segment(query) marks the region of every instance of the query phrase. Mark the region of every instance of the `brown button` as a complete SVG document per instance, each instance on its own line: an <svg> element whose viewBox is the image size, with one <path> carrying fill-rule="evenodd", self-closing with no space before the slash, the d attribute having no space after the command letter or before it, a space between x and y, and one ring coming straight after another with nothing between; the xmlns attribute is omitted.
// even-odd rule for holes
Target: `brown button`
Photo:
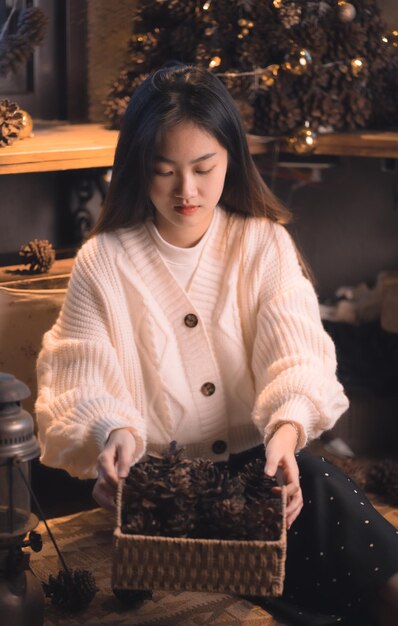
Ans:
<svg viewBox="0 0 398 626"><path fill-rule="evenodd" d="M206 396L210 396L214 394L216 388L214 384L210 382L207 382L202 385L201 390L202 394Z"/></svg>
<svg viewBox="0 0 398 626"><path fill-rule="evenodd" d="M184 322L186 326L190 328L194 328L198 323L198 319L196 315L191 313L189 314L187 314L184 318Z"/></svg>
<svg viewBox="0 0 398 626"><path fill-rule="evenodd" d="M227 448L227 445L225 441L221 440L216 440L212 445L212 451L216 454L221 454L225 452Z"/></svg>

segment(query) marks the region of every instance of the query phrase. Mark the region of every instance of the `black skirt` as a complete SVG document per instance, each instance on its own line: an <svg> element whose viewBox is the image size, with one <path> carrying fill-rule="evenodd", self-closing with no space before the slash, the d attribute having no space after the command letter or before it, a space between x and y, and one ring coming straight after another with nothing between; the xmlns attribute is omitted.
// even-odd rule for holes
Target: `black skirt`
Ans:
<svg viewBox="0 0 398 626"><path fill-rule="evenodd" d="M277 617L296 625L315 626L335 624L374 626L374 621L370 616L370 602L374 600L380 587L398 571L398 531L377 512L364 493L351 478L343 473L333 464L324 458L302 451L296 455L300 473L300 481L304 502L303 509L287 534L287 554L284 592L281 598L261 600L261 604ZM249 451L230 457L229 464L231 471L239 471L249 461L264 456L263 445Z"/></svg>

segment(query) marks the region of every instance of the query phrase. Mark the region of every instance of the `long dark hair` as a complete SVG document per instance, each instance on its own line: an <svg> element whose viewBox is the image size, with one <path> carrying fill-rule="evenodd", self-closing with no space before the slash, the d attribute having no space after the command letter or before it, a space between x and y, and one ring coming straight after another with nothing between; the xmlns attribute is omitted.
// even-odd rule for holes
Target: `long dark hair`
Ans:
<svg viewBox="0 0 398 626"><path fill-rule="evenodd" d="M281 205L262 179L251 157L243 125L233 98L220 80L208 70L188 65L176 65L160 69L149 76L135 91L129 103L123 119L116 150L111 182L100 217L92 233L94 234L144 222L154 214L154 208L148 196L157 141L164 130L185 121L192 122L215 138L228 151L228 164L224 188L219 204L228 212L252 216L265 216L274 222L287 223L290 218L290 211Z"/></svg>

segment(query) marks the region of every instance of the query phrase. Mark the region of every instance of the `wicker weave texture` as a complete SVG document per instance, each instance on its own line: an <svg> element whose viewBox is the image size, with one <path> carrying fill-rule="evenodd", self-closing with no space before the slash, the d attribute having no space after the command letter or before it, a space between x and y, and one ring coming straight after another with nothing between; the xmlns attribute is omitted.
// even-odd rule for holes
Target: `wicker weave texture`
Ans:
<svg viewBox="0 0 398 626"><path fill-rule="evenodd" d="M122 486L118 489L117 506L117 526L114 533L114 540L112 586L117 589L133 589L207 591L245 595L278 596L282 594L285 569L286 549L286 528L285 517L286 495L283 489L282 500L283 520L281 538L277 541L240 541L160 537L126 534L121 531L121 512Z"/></svg>
<svg viewBox="0 0 398 626"><path fill-rule="evenodd" d="M283 541L271 542L252 542L209 540L124 535L115 531L114 544L113 587L121 589L156 589L225 592L247 595L281 595L283 588L285 546Z"/></svg>

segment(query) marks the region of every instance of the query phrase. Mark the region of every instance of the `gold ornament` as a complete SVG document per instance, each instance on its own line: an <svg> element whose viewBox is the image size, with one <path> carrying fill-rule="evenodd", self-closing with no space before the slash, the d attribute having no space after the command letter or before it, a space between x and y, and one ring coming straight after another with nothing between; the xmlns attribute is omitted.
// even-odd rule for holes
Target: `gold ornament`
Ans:
<svg viewBox="0 0 398 626"><path fill-rule="evenodd" d="M356 9L354 5L344 0L338 0L338 17L341 22L346 23L352 22L356 16Z"/></svg>
<svg viewBox="0 0 398 626"><path fill-rule="evenodd" d="M316 146L317 134L313 131L311 129L308 122L306 122L305 126L296 130L291 137L288 138L288 144L295 153L300 154L307 154L313 152Z"/></svg>
<svg viewBox="0 0 398 626"><path fill-rule="evenodd" d="M292 49L291 51L286 57L285 63L283 64L283 68L292 73L296 75L302 75L306 73L308 69L312 62L312 57L308 50L304 48L297 48Z"/></svg>
<svg viewBox="0 0 398 626"><path fill-rule="evenodd" d="M272 64L264 69L260 76L260 87L264 87L269 88L273 86L280 69L280 66L276 64Z"/></svg>
<svg viewBox="0 0 398 626"><path fill-rule="evenodd" d="M365 64L364 60L359 57L357 57L351 60L351 68L352 74L356 77L360 76L365 66Z"/></svg>
<svg viewBox="0 0 398 626"><path fill-rule="evenodd" d="M210 60L209 65L210 68L214 68L220 66L222 61L220 57L219 56L215 56Z"/></svg>
<svg viewBox="0 0 398 626"><path fill-rule="evenodd" d="M33 125L33 121L31 116L26 111L22 110L21 109L22 117L22 128L20 132L19 137L20 139L32 136Z"/></svg>

